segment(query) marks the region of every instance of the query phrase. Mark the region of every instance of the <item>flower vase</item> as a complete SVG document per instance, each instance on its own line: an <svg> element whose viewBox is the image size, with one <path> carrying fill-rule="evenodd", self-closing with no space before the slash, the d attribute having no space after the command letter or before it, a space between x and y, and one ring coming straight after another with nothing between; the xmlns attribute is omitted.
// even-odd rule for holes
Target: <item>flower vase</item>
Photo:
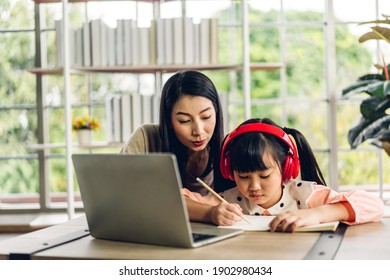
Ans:
<svg viewBox="0 0 390 280"><path fill-rule="evenodd" d="M77 131L77 134L79 145L90 145L92 141L92 130L88 129L81 129Z"/></svg>

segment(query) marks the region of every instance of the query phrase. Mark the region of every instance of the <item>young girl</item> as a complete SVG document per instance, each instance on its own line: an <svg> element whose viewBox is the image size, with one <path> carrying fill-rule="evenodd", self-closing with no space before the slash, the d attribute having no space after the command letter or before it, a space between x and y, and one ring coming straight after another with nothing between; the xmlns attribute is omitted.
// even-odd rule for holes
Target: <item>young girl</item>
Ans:
<svg viewBox="0 0 390 280"><path fill-rule="evenodd" d="M235 181L236 187L220 193L229 203L221 203L211 194L202 197L185 189L183 191L187 197L210 206L203 212L204 222L212 222L218 225L231 225L242 218L242 214L257 215L271 215L275 217L269 225L271 231L284 231L293 232L297 227L313 225L326 222L341 221L350 225L355 224L376 221L383 216L384 204L380 198L363 191L354 191L342 193L338 193L327 187L310 146L305 137L298 130L280 127L268 119L252 119L243 123L226 137L221 152L220 169L224 177ZM300 171L301 179L295 179Z"/></svg>

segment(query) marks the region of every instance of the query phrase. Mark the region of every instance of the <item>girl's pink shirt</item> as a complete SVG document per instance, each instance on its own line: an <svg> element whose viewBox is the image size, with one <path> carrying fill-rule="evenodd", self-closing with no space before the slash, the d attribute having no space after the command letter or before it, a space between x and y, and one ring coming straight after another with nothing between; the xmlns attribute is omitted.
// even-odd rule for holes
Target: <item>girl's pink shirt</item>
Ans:
<svg viewBox="0 0 390 280"><path fill-rule="evenodd" d="M233 188L221 193L225 200L231 203L238 203L242 209L244 214L255 215L277 215L283 212L299 209L308 209L327 204L341 203L347 210L349 214L348 220L342 222L350 225L376 221L382 218L384 214L384 204L383 200L376 196L365 191L359 190L354 190L347 192L337 192L326 186L318 185L314 182L310 182L298 180L288 180L283 185L283 194L281 199L272 207L265 209L247 199L239 192L237 188ZM192 192L187 189L183 189L183 194L187 197L193 200L210 205L218 205L220 202L214 195L210 194L203 196L198 193Z"/></svg>

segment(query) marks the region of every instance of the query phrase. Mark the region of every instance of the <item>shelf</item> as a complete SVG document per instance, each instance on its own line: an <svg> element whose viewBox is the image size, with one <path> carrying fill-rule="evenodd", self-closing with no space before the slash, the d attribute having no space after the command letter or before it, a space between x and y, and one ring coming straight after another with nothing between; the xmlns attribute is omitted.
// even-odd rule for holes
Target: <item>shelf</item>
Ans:
<svg viewBox="0 0 390 280"><path fill-rule="evenodd" d="M250 65L250 69L253 71L259 70L262 71L273 71L278 70L284 67L283 63L279 62L261 62L257 63L251 63Z"/></svg>
<svg viewBox="0 0 390 280"><path fill-rule="evenodd" d="M105 142L94 142L89 145L85 145L73 144L73 148L86 149L109 148L115 148L122 147L123 143L117 142L109 142L111 143ZM66 144L64 143L49 143L45 144L34 144L27 146L27 148L35 150L42 150L51 149L66 148Z"/></svg>
<svg viewBox="0 0 390 280"><path fill-rule="evenodd" d="M75 70L85 72L90 72L113 73L145 73L168 72L175 72L181 70L235 70L239 68L239 65L235 64L218 64L214 65L148 65L140 66L116 66L108 67L110 66L94 67L74 67Z"/></svg>
<svg viewBox="0 0 390 280"><path fill-rule="evenodd" d="M31 0L37 4L40 4L59 3L62 1L60 0ZM103 0L68 0L69 3L73 3L94 2L100 2ZM173 0L131 0L130 1L139 2L160 2L175 1ZM129 0L112 0L115 1L129 1Z"/></svg>
<svg viewBox="0 0 390 280"><path fill-rule="evenodd" d="M28 70L30 73L38 75L62 75L63 73L63 68L59 67L55 68L33 68ZM71 69L71 74L79 74L81 73L74 69Z"/></svg>
<svg viewBox="0 0 390 280"><path fill-rule="evenodd" d="M216 64L214 65L155 65L133 66L98 66L100 67L93 66L89 67L81 66L76 66L72 67L71 72L72 74L89 73L151 73L153 74L159 72L176 72L182 70L239 70L242 66L239 64ZM283 63L277 62L264 62L262 63L251 63L250 67L252 71L273 71L278 70L284 67ZM62 75L63 71L62 68L33 68L28 71L32 73L38 75Z"/></svg>

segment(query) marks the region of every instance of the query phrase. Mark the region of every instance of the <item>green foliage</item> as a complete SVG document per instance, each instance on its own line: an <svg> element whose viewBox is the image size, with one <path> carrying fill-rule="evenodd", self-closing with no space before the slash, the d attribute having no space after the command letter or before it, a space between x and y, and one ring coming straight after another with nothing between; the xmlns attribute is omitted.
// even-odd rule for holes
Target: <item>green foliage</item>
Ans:
<svg viewBox="0 0 390 280"><path fill-rule="evenodd" d="M382 142L390 142L390 116L387 111L390 107L390 80L389 78L390 64L381 66L383 70L381 74L367 74L360 77L353 83L342 91L342 95L346 98L359 93L367 93L370 97L362 101L360 105L360 110L361 116L359 122L350 129L348 133L348 138L351 148L355 148L367 140L372 140L372 144L379 147L383 146ZM372 31L362 35L359 40L360 43L370 40L383 40L390 43L390 29L385 27L377 26L371 26ZM361 24L381 24L390 25L390 19L386 15L384 20L364 22ZM386 152L390 155L390 151Z"/></svg>

